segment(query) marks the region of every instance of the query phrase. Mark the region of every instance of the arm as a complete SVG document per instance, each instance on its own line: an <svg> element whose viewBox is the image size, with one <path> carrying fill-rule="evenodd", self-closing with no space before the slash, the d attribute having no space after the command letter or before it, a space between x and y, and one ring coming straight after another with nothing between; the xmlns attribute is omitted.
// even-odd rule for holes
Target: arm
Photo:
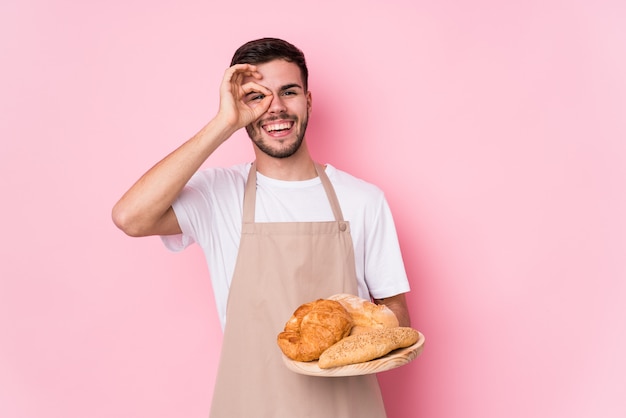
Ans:
<svg viewBox="0 0 626 418"><path fill-rule="evenodd" d="M374 299L375 304L383 304L387 306L396 316L401 327L410 327L411 325L410 315L407 306L405 293L386 298L380 299Z"/></svg>
<svg viewBox="0 0 626 418"><path fill-rule="evenodd" d="M236 131L258 119L267 109L271 101L271 92L254 81L262 78L253 65L245 64L237 64L226 70L220 88L220 104L218 114L193 137L150 169L126 192L113 208L112 215L113 221L122 231L131 236L164 235L180 233L180 227L171 206L178 195L192 176L212 153ZM255 107L248 106L244 101L246 94L253 91L260 92L266 96Z"/></svg>

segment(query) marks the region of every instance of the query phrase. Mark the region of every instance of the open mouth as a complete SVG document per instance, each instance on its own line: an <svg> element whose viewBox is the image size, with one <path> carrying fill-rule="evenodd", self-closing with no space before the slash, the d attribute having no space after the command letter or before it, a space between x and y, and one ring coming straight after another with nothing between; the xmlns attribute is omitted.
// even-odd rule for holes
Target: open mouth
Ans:
<svg viewBox="0 0 626 418"><path fill-rule="evenodd" d="M261 126L268 134L275 136L288 133L292 129L294 125L294 121L274 121Z"/></svg>

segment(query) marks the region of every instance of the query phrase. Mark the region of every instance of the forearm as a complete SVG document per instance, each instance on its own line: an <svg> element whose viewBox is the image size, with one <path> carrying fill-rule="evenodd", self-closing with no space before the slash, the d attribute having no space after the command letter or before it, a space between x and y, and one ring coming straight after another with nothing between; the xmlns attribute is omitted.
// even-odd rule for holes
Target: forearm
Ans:
<svg viewBox="0 0 626 418"><path fill-rule="evenodd" d="M112 216L114 223L128 235L139 236L180 232L176 222L162 222L175 199L192 176L201 166L208 157L234 132L233 128L216 118L211 121L193 137L159 162L144 174L122 197L113 208Z"/></svg>
<svg viewBox="0 0 626 418"><path fill-rule="evenodd" d="M396 316L401 327L410 327L411 325L410 315L407 306L405 294L400 294L395 296L387 298L379 299L374 299L375 304L382 304L388 307Z"/></svg>
<svg viewBox="0 0 626 418"><path fill-rule="evenodd" d="M113 208L112 215L114 223L127 234L133 236L159 235L174 234L181 231L172 209L171 205L192 176L215 150L237 130L255 121L267 110L271 102L272 92L254 81L263 78L254 65L238 64L226 70L220 88L220 107L216 117L193 137L146 172L124 195ZM253 106L249 106L245 101L246 96L254 92L261 94L264 98Z"/></svg>

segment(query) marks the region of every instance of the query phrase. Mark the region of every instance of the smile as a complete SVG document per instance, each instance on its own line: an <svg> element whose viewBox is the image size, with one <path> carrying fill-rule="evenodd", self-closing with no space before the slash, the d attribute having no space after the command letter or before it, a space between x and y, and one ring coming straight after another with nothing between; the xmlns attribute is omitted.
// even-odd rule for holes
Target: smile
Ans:
<svg viewBox="0 0 626 418"><path fill-rule="evenodd" d="M263 129L267 132L270 133L275 132L279 132L291 129L293 126L294 122L290 121L291 122L283 122L269 123L265 125L263 125Z"/></svg>

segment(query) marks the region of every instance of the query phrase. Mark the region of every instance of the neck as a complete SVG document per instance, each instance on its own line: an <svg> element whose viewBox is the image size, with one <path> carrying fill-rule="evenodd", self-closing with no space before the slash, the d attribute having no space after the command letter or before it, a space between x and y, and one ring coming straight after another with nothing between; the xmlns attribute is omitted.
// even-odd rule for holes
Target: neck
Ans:
<svg viewBox="0 0 626 418"><path fill-rule="evenodd" d="M267 177L279 180L292 181L297 181L306 180L317 177L317 173L315 169L314 162L310 154L306 145L306 141L304 141L296 153L289 157L285 158L277 158L271 157L261 151L255 147L256 165L257 171Z"/></svg>

